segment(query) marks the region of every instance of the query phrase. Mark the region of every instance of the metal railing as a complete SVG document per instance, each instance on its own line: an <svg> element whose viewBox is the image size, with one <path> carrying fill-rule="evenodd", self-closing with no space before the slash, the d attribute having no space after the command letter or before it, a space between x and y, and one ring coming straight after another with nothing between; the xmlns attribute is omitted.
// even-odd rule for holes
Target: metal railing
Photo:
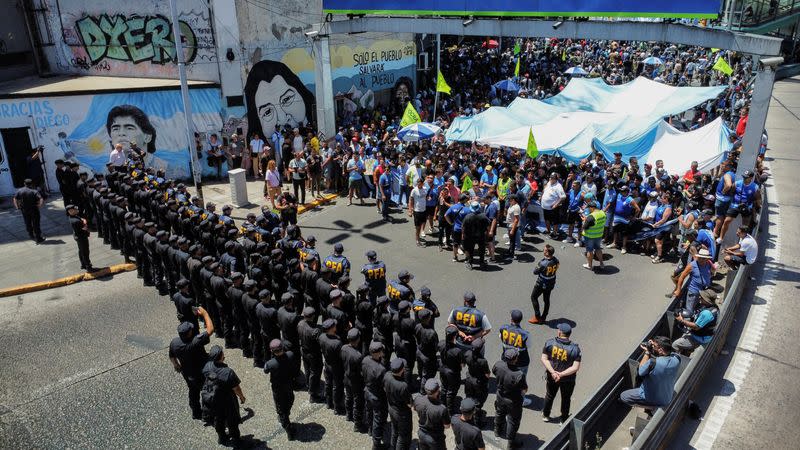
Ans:
<svg viewBox="0 0 800 450"><path fill-rule="evenodd" d="M729 9L726 15L726 20L731 20L731 25L733 29L753 28L782 18L800 12L800 0L732 0L728 6Z"/></svg>
<svg viewBox="0 0 800 450"><path fill-rule="evenodd" d="M729 272L725 278L724 297L719 313L719 319L714 336L708 345L699 347L692 353L691 358L682 356L678 379L675 384L673 400L666 408L659 408L637 435L630 449L656 449L662 447L684 415L688 401L693 395L724 344L735 315L740 299L749 279L751 267L743 264L738 270ZM581 450L600 446L615 433L632 409L618 400L621 391L635 387L638 364L643 351L637 346L630 355L581 406L558 433L540 448L548 450ZM642 341L658 335L674 337L676 330L673 312L680 303L680 298L673 298L663 315L656 320L643 337ZM758 229L766 211L766 190L762 188L762 208L757 217L752 236L757 239Z"/></svg>

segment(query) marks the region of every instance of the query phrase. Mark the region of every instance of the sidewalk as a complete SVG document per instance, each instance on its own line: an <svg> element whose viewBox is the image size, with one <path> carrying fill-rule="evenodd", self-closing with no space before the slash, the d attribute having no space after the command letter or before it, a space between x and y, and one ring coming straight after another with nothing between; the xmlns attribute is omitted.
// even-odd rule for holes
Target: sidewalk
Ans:
<svg viewBox="0 0 800 450"><path fill-rule="evenodd" d="M0 199L0 252L3 256L0 260L0 289L31 283L48 281L81 273L78 257L77 246L74 242L60 194L55 193L49 196L41 210L41 230L47 240L38 246L28 238L21 213L14 208L11 198ZM91 260L94 266L100 268L123 263L124 259L120 253L106 245L93 232L90 238L90 250ZM239 224L249 212L260 213L260 207L265 203L263 197L263 180L247 182L248 198L251 204L244 208L234 208L232 216ZM232 203L230 195L230 184L226 181L213 181L203 185L204 201L216 203L219 214L223 205ZM315 199L307 194L306 199L309 203ZM194 187L188 184L190 192L194 193Z"/></svg>

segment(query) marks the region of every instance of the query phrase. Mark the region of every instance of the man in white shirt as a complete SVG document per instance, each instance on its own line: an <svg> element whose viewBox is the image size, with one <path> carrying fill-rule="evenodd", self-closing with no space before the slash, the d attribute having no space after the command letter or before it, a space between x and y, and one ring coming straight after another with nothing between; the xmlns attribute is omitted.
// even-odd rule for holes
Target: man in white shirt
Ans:
<svg viewBox="0 0 800 450"><path fill-rule="evenodd" d="M756 241L749 233L749 228L743 225L738 228L736 233L739 238L739 243L724 250L725 254L724 261L730 268L736 270L742 265L750 265L754 263L758 254L758 246Z"/></svg>
<svg viewBox="0 0 800 450"><path fill-rule="evenodd" d="M304 152L304 144L302 136L301 136L298 127L293 129L292 149L295 154L299 152Z"/></svg>
<svg viewBox="0 0 800 450"><path fill-rule="evenodd" d="M409 217L413 217L415 233L415 239L418 246L424 247L425 245L420 239L420 233L426 221L427 216L426 211L426 205L428 190L424 184L424 179L420 177L416 179L416 185L411 192L409 202Z"/></svg>
<svg viewBox="0 0 800 450"><path fill-rule="evenodd" d="M654 221L658 204L658 193L655 191L651 191L649 195L649 201L645 206L642 213L641 218L644 221L652 224Z"/></svg>
<svg viewBox="0 0 800 450"><path fill-rule="evenodd" d="M508 230L509 244L509 249L505 257L510 260L514 258L517 242L516 235L519 231L521 213L521 209L518 203L518 197L515 195L509 195L508 198L509 202L509 206L506 213L506 222Z"/></svg>
<svg viewBox="0 0 800 450"><path fill-rule="evenodd" d="M124 150L122 144L118 143L114 147L109 156L109 162L114 166L121 166L125 164L126 158Z"/></svg>
<svg viewBox="0 0 800 450"><path fill-rule="evenodd" d="M256 177L260 175L260 155L263 149L264 145L264 141L260 138L258 134L254 134L250 142L251 157L253 173Z"/></svg>
<svg viewBox="0 0 800 450"><path fill-rule="evenodd" d="M549 182L545 184L541 200L541 205L543 210L547 233L554 238L558 237L559 229L559 207L567 196L558 180L558 176L555 172L550 175Z"/></svg>

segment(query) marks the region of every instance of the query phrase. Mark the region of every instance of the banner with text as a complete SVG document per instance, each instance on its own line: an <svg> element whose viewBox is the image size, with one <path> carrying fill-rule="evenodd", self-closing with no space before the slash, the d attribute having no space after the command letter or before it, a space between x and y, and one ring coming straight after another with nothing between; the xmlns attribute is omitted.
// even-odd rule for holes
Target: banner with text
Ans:
<svg viewBox="0 0 800 450"><path fill-rule="evenodd" d="M533 0L529 1L509 0L494 0L490 2L483 0L323 0L324 13L345 14L419 15L484 16L547 16L568 17L572 16L613 17L652 17L675 18L716 18L720 12L721 0L691 0L649 1L645 2L634 0Z"/></svg>

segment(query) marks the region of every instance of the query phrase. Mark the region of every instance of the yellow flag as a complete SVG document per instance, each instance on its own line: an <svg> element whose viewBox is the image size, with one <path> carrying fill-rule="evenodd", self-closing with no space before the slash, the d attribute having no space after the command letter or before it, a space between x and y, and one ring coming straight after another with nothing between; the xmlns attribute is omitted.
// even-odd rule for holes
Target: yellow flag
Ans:
<svg viewBox="0 0 800 450"><path fill-rule="evenodd" d="M713 55L713 53L716 53L720 51L720 49L718 48L712 48L710 49Z"/></svg>
<svg viewBox="0 0 800 450"><path fill-rule="evenodd" d="M519 77L520 67L520 59L522 59L518 57L517 60L515 70L515 77Z"/></svg>
<svg viewBox="0 0 800 450"><path fill-rule="evenodd" d="M727 62L723 57L720 57L717 61L712 68L725 74L726 75L731 75L733 72L733 70Z"/></svg>
<svg viewBox="0 0 800 450"><path fill-rule="evenodd" d="M437 71L437 78L436 91L448 94L452 93L451 92L451 88L447 83L445 80L441 71Z"/></svg>
<svg viewBox="0 0 800 450"><path fill-rule="evenodd" d="M421 118L419 114L416 110L412 105L410 101L406 108L400 123L401 128L411 124L421 122Z"/></svg>
<svg viewBox="0 0 800 450"><path fill-rule="evenodd" d="M561 59L562 61L566 61L567 57L566 52L566 50L563 50L562 52Z"/></svg>
<svg viewBox="0 0 800 450"><path fill-rule="evenodd" d="M464 179L462 185L461 191L464 192L469 191L473 186L473 182L470 176L468 174Z"/></svg>
<svg viewBox="0 0 800 450"><path fill-rule="evenodd" d="M529 131L529 135L528 140L526 151L528 158L534 159L539 155L538 147L532 132L532 126Z"/></svg>

